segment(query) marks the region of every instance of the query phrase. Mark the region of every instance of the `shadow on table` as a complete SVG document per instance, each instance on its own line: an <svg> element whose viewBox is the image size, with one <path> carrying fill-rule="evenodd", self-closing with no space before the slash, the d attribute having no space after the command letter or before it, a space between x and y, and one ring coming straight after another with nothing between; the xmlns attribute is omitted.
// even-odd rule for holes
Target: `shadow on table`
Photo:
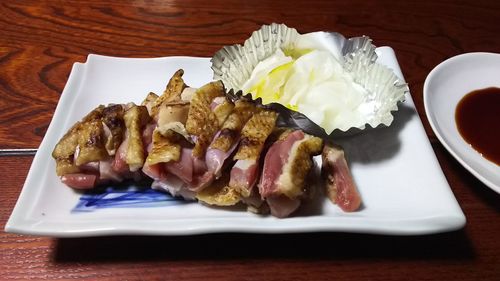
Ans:
<svg viewBox="0 0 500 281"><path fill-rule="evenodd" d="M160 237L142 236L119 236L84 238L69 238L55 240L55 246L53 259L56 263L87 262L101 262L163 260L181 261L186 260L199 260L264 259L341 260L376 260L384 259L397 260L469 260L474 258L475 254L467 236L463 230L444 234L421 236L385 236L362 234L330 233L289 234L274 235L254 234L211 234L188 236Z"/></svg>

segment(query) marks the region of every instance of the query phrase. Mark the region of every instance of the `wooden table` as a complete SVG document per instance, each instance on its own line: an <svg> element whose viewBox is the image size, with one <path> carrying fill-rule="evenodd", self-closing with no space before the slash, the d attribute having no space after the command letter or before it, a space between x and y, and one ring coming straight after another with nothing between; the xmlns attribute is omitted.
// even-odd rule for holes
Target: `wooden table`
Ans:
<svg viewBox="0 0 500 281"><path fill-rule="evenodd" d="M15 204L33 158L30 152L10 155L16 149L37 148L45 133L73 63L84 61L89 53L123 57L210 56L222 46L242 41L263 24L282 21L303 33L320 30L338 31L348 37L369 35L377 46L390 45L395 51L428 136L446 177L467 218L467 224L463 230L435 235L402 237L333 233L278 235L217 234L186 237L113 237L62 239L24 236L5 233L0 234L0 279L22 278L39 280L43 279L190 280L226 279L241 280L269 279L322 280L500 280L500 197L467 172L442 146L433 133L425 116L422 97L423 83L430 70L441 61L460 53L477 51L500 52L500 1L467 1L448 0L432 1L249 1L124 1L0 1L0 150L0 223L3 228Z"/></svg>

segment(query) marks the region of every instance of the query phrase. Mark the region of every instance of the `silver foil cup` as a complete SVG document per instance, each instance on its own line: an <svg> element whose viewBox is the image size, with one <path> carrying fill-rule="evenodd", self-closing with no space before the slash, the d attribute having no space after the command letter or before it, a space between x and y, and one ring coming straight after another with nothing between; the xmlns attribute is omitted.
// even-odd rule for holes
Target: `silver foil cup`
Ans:
<svg viewBox="0 0 500 281"><path fill-rule="evenodd" d="M368 36L355 37L347 39L339 33L331 32L313 32L305 35L319 42L323 42L322 46L333 54L341 63L345 71L351 74L354 81L366 89L367 94L363 98L363 103L367 103L374 110L365 116L367 120L363 120L364 124L352 127L346 131L336 129L329 135L349 135L363 131L368 127L389 126L393 120L392 111L398 110L398 103L404 101L405 96L409 91L408 85L394 74L392 70L383 65L377 63L376 47L372 44L372 40ZM242 45L238 44L224 47L215 54L211 60L215 80L222 80L227 90L233 90L230 95L233 99L244 96L247 100L250 96L240 92L244 83L248 80L258 63L274 54L278 48L285 49L293 48L298 44L300 35L294 28L290 28L283 24L266 25L254 32ZM282 123L292 127L299 128L309 133L320 136L328 136L324 129L310 120L303 114L293 111L278 103L272 103L265 106L279 111ZM339 54L334 53L334 49L341 50Z"/></svg>

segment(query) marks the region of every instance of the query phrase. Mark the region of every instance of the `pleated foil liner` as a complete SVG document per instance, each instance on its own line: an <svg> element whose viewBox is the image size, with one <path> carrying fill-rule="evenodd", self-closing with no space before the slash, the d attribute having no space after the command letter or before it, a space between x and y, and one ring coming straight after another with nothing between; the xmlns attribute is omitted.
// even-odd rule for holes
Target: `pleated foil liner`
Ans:
<svg viewBox="0 0 500 281"><path fill-rule="evenodd" d="M370 103L375 110L368 117L364 126L352 127L346 131L336 129L329 135L321 127L310 120L304 114L291 110L280 104L271 103L264 106L280 111L280 123L303 130L308 133L324 137L331 136L347 136L361 132L368 128L375 128L381 126L389 126L393 120L392 111L398 111L398 103L404 101L406 93L409 93L408 85L398 77L392 70L377 62L376 47L372 44L372 40L368 36L355 37L347 39L339 33L331 32L316 32L308 34L318 40L327 41L342 51L340 61L345 71L351 74L355 82L365 88L368 94L364 98L363 103ZM251 96L240 92L244 83L250 78L252 72L259 62L274 54L278 48L285 49L294 47L300 34L294 28L290 28L283 24L275 24L265 25L260 29L256 31L241 45L237 44L223 47L211 59L215 80L222 80L227 90L233 90L230 95L232 99L244 96L247 100Z"/></svg>

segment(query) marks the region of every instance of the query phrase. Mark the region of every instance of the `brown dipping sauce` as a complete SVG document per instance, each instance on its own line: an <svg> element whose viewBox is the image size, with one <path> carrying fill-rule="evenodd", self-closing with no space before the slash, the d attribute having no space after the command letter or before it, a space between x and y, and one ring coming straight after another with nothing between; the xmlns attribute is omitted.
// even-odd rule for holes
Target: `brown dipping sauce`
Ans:
<svg viewBox="0 0 500 281"><path fill-rule="evenodd" d="M458 104L455 113L455 118L459 133L464 139L468 143L485 158L500 166L500 88L491 87L473 91L463 97Z"/></svg>

